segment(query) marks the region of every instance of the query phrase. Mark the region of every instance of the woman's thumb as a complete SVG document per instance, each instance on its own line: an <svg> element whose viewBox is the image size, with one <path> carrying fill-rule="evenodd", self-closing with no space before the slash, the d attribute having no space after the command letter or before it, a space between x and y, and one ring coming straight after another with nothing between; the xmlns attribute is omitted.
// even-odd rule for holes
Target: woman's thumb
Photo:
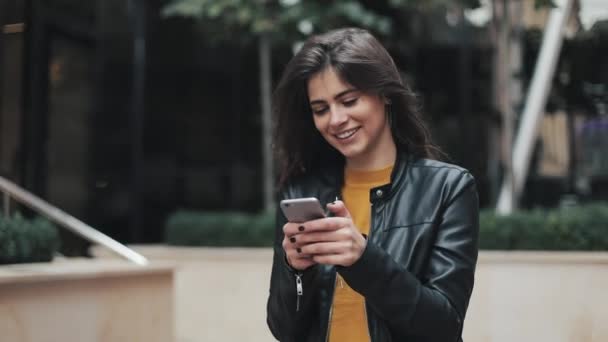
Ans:
<svg viewBox="0 0 608 342"><path fill-rule="evenodd" d="M327 204L327 207L331 213L335 216L340 217L344 217L351 218L351 216L343 201L337 200L335 201Z"/></svg>

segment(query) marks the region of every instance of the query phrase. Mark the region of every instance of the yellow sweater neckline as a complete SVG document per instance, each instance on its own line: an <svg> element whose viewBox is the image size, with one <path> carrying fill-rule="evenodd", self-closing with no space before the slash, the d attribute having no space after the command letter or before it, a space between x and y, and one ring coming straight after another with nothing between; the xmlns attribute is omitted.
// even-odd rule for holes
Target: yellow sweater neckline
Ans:
<svg viewBox="0 0 608 342"><path fill-rule="evenodd" d="M381 185L390 181L390 178L394 165L390 165L380 169L372 170L356 170L345 168L344 173L344 181L345 185L352 186L361 186L372 185L376 186Z"/></svg>

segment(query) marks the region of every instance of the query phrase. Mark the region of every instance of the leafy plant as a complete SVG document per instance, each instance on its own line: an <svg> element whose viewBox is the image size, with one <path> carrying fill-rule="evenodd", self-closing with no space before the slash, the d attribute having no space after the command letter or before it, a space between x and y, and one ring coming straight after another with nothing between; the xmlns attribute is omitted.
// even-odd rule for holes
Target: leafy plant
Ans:
<svg viewBox="0 0 608 342"><path fill-rule="evenodd" d="M273 42L297 40L314 32L319 32L340 26L349 25L364 27L382 34L388 34L391 30L391 21L389 17L382 15L367 8L358 1L350 0L325 1L277 0L172 0L162 9L162 15L166 17L180 16L199 19L199 23L208 34L209 38L216 41L237 41L250 40L263 35L268 35Z"/></svg>
<svg viewBox="0 0 608 342"><path fill-rule="evenodd" d="M17 213L10 217L0 216L0 264L4 264L51 261L55 253L59 248L60 240L57 228L47 220L39 218L31 219L24 218L21 214Z"/></svg>
<svg viewBox="0 0 608 342"><path fill-rule="evenodd" d="M274 230L274 215L267 213L252 215L235 212L207 212L179 211L171 216L167 221L165 233L165 239L168 244L173 245L196 246L272 246Z"/></svg>
<svg viewBox="0 0 608 342"><path fill-rule="evenodd" d="M608 250L608 203L596 203L577 207L550 210L538 209L527 211L520 211L508 216L498 216L491 210L483 210L480 214L480 248L488 250ZM171 216L166 224L165 239L168 244L192 246L272 246L275 226L274 215L266 213L257 215L251 215L233 212L208 212L180 211Z"/></svg>
<svg viewBox="0 0 608 342"><path fill-rule="evenodd" d="M608 203L596 203L577 207L547 210L543 209L536 209L528 211L521 211L505 216L497 216L493 211L485 210L480 213L480 248L494 250L608 250Z"/></svg>

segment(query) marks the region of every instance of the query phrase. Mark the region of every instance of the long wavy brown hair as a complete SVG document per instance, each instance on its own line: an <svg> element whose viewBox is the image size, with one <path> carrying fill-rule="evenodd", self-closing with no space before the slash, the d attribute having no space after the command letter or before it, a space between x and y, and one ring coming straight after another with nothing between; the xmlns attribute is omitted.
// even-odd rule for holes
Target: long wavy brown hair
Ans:
<svg viewBox="0 0 608 342"><path fill-rule="evenodd" d="M331 66L343 80L362 92L382 96L388 100L387 111L393 137L399 151L404 151L418 158L440 159L442 153L431 141L429 131L420 115L416 96L402 78L392 58L378 40L366 30L355 28L345 28L310 37L299 51L288 63L274 93L273 112L275 116L274 139L274 148L279 165L279 186L283 185L294 177L302 175L322 167L344 163L344 157L327 143L315 127L307 93L308 80L314 75Z"/></svg>

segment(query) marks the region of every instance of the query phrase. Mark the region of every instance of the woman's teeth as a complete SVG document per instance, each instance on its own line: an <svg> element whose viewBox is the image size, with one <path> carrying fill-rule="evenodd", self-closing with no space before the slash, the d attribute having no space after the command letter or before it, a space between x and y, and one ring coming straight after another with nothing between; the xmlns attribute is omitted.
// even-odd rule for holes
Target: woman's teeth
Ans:
<svg viewBox="0 0 608 342"><path fill-rule="evenodd" d="M353 128L355 129L348 130L338 134L335 136L339 139L344 139L348 138L354 134L358 129L359 128Z"/></svg>

